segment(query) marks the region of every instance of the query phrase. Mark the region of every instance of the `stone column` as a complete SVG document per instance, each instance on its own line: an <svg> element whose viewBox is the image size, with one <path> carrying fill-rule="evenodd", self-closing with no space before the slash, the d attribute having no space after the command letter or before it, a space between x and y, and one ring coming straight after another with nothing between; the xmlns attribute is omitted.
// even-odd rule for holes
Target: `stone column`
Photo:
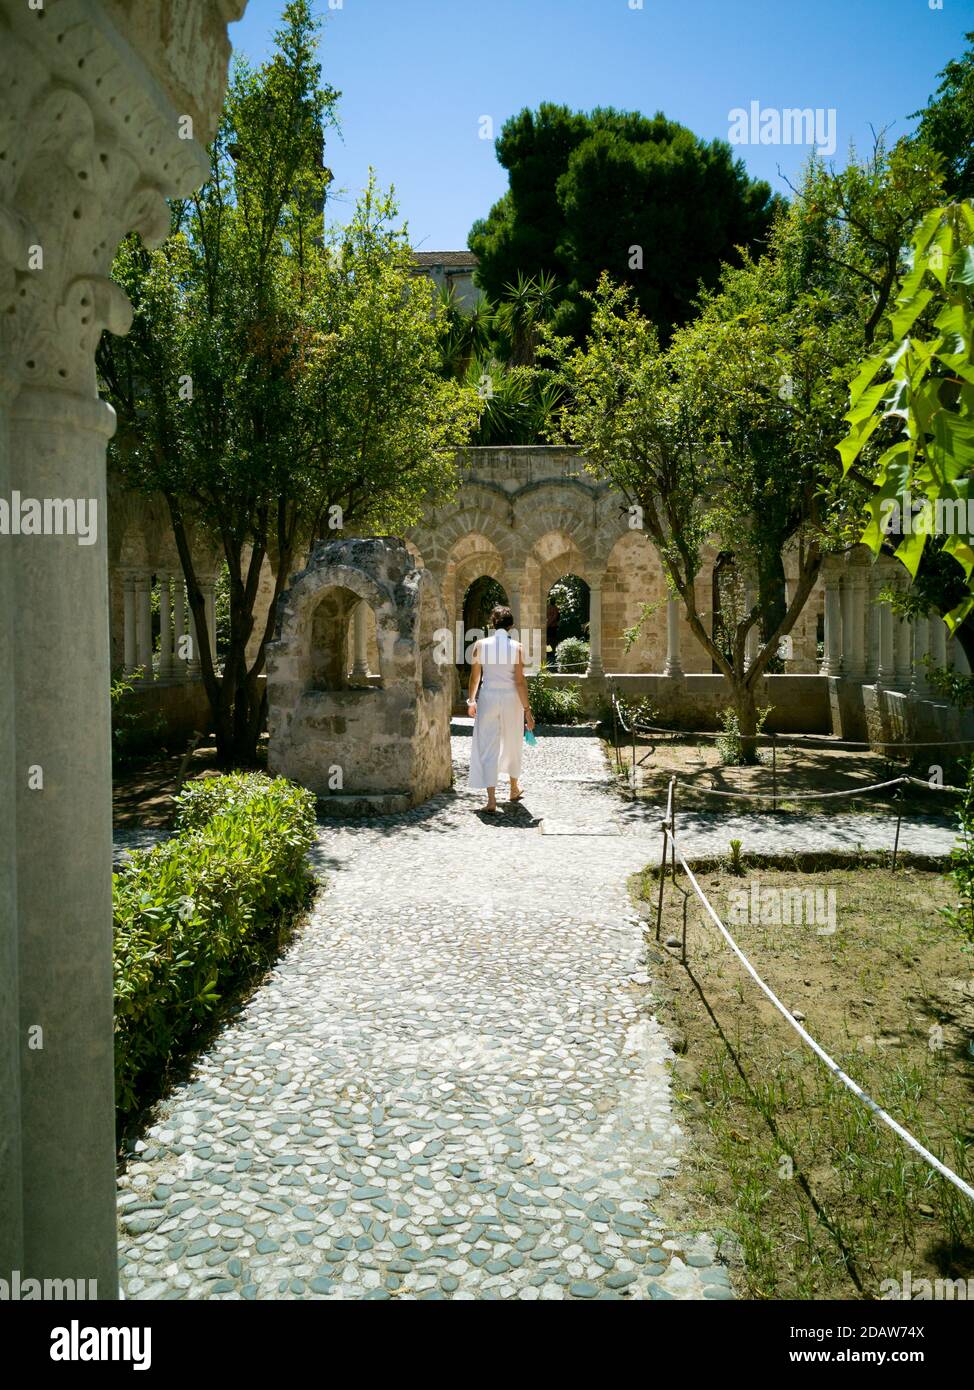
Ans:
<svg viewBox="0 0 974 1390"><path fill-rule="evenodd" d="M680 623L681 599L671 597L667 604L667 653L664 674L670 677L682 677L684 673L681 662Z"/></svg>
<svg viewBox="0 0 974 1390"><path fill-rule="evenodd" d="M590 581L590 606L589 629L590 657L585 676L599 678L604 674L601 643L602 627L602 575Z"/></svg>
<svg viewBox="0 0 974 1390"><path fill-rule="evenodd" d="M838 576L833 572L828 572L823 577L825 588L825 615L824 658L821 673L831 677L842 675L841 621L841 612Z"/></svg>
<svg viewBox="0 0 974 1390"><path fill-rule="evenodd" d="M756 658L760 642L760 616L749 628L745 637L744 660L745 670L750 669ZM744 606L744 616L749 615L757 600L757 590L751 585L747 585L745 589Z"/></svg>
<svg viewBox="0 0 974 1390"><path fill-rule="evenodd" d="M210 579L201 582L201 590L203 595L205 615L207 630L207 641L211 662L215 668L216 660L216 618L215 581Z"/></svg>
<svg viewBox="0 0 974 1390"><path fill-rule="evenodd" d="M879 674L881 666L881 627L883 606L877 598L882 586L882 578L875 565L869 571L865 590L867 639L866 644L866 661L865 678L867 683L879 683Z"/></svg>
<svg viewBox="0 0 974 1390"><path fill-rule="evenodd" d="M879 619L879 660L877 669L876 684L885 687L889 687L895 684L894 616L891 606L887 603L876 602Z"/></svg>
<svg viewBox="0 0 974 1390"><path fill-rule="evenodd" d="M124 627L124 674L133 675L138 668L136 637L136 615L135 574L131 571L125 571L123 577Z"/></svg>
<svg viewBox="0 0 974 1390"><path fill-rule="evenodd" d="M143 681L153 679L151 608L151 575L143 572L137 575L135 583L136 631L136 664L141 670Z"/></svg>
<svg viewBox="0 0 974 1390"><path fill-rule="evenodd" d="M932 612L929 618L930 643L929 648L933 666L939 670L947 668L947 628L939 614Z"/></svg>
<svg viewBox="0 0 974 1390"><path fill-rule="evenodd" d="M28 499L77 499L86 509L89 534L16 535L0 539L0 643L5 667L0 686L0 758L13 772L13 795L0 794L0 1253L0 1277L95 1280L99 1299L117 1295L112 987L110 677L105 449L115 423L112 410L97 398L94 356L102 331L126 332L130 306L108 276L119 240L133 228L155 241L169 230L166 194L189 194L209 172L203 143L214 131L228 58L225 22L243 9L241 0L144 0L48 0L44 7L0 0L0 86L10 138L0 176L0 488Z"/></svg>
<svg viewBox="0 0 974 1390"><path fill-rule="evenodd" d="M352 678L359 680L365 680L368 676L367 627L367 606L364 600L358 603L354 611L353 646L354 657L352 672Z"/></svg>
<svg viewBox="0 0 974 1390"><path fill-rule="evenodd" d="M917 698L926 698L930 692L926 663L925 659L930 650L930 622L927 617L919 616L912 622L913 646L913 666L910 693Z"/></svg>
<svg viewBox="0 0 974 1390"><path fill-rule="evenodd" d="M897 689L907 692L912 686L912 634L910 620L893 614L894 643L894 683Z"/></svg>
<svg viewBox="0 0 974 1390"><path fill-rule="evenodd" d="M174 656L173 663L174 673L177 679L187 679L187 659L184 638L186 634L186 593L184 580L181 573L174 577L173 625L174 629Z"/></svg>
<svg viewBox="0 0 974 1390"><path fill-rule="evenodd" d="M171 679L173 672L173 638L171 588L170 589L171 577L167 572L161 572L158 576L160 595L160 662L159 669L160 679Z"/></svg>
<svg viewBox="0 0 974 1390"><path fill-rule="evenodd" d="M187 613L190 644L189 649L189 658L187 664L187 676L191 681L199 678L201 669L200 648L196 622L194 613L187 596Z"/></svg>
<svg viewBox="0 0 974 1390"><path fill-rule="evenodd" d="M856 567L850 567L843 579L842 589L843 675L849 679L861 681L865 677L866 659L864 643L864 595L866 576L863 570Z"/></svg>

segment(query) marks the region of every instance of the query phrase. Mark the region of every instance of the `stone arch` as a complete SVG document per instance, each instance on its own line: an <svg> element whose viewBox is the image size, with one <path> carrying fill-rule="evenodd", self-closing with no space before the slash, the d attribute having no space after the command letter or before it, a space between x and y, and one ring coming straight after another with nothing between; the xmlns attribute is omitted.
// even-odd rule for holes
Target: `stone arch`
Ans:
<svg viewBox="0 0 974 1390"><path fill-rule="evenodd" d="M269 768L305 785L327 802L339 794L343 809L349 810L347 796L365 809L376 810L375 797L414 805L450 785L449 711L453 692L452 679L438 658L439 640L446 619L434 578L427 569L417 568L402 541L390 538L359 538L316 545L308 566L281 597L278 637L267 649ZM380 683L350 681L345 667L350 623L362 602L374 612Z"/></svg>

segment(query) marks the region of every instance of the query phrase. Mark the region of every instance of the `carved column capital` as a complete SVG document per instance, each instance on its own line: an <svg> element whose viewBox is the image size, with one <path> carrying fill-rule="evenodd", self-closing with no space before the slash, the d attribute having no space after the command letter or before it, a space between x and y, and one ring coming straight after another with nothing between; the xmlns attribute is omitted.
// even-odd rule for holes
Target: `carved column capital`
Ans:
<svg viewBox="0 0 974 1390"><path fill-rule="evenodd" d="M102 330L125 334L132 314L125 295L109 278L118 241L133 229L152 245L169 231L168 196L191 191L205 179L209 167L201 141L212 135L229 43L219 6L193 1L49 0L41 10L0 0L0 82L5 97L0 123L0 393L9 401L21 388L36 386L90 396L95 394L94 351ZM190 101L186 73L200 79L205 89ZM176 52L186 50L186 69L176 78ZM193 40L206 38L200 54L192 58ZM152 35L164 50L152 47Z"/></svg>

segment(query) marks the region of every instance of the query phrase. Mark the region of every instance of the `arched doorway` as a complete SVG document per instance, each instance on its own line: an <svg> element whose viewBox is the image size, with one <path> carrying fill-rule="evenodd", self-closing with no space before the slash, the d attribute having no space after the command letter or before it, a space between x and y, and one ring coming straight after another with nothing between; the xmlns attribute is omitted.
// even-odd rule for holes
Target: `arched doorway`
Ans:
<svg viewBox="0 0 974 1390"><path fill-rule="evenodd" d="M561 576L549 587L546 599L545 630L545 661L551 668L556 666L555 652L560 644L572 639L572 646L564 651L557 669L582 673L588 664L587 646L589 639L590 591L588 583L575 573L570 572Z"/></svg>
<svg viewBox="0 0 974 1390"><path fill-rule="evenodd" d="M508 605L508 596L502 585L490 575L481 575L470 584L464 597L462 611L464 638L461 649L457 654L457 665L466 665L466 653L471 641L489 631L490 612L497 605Z"/></svg>

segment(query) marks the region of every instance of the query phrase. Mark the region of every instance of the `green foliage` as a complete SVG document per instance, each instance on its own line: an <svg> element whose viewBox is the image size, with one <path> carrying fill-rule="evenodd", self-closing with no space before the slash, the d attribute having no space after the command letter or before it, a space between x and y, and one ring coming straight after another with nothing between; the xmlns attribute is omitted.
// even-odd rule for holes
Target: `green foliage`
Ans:
<svg viewBox="0 0 974 1390"><path fill-rule="evenodd" d="M453 457L477 419L476 397L441 374L443 320L430 281L413 273L412 251L393 200L370 181L345 229L326 226L322 208L330 174L323 164L325 132L334 125L335 92L322 82L315 23L307 0L288 3L273 57L256 69L241 60L234 68L210 158L209 179L192 198L172 203L171 235L154 251L133 234L120 247L113 272L134 306L133 328L125 339L104 335L98 361L103 384L120 420L112 458L127 484L167 498L199 638L199 656L222 761L253 759L263 715L261 676L280 591L310 540L351 527L398 533L418 520L428 500L448 495L456 480ZM196 527L220 539L229 577L229 619L222 675L211 664L206 616L187 538ZM276 588L252 660L247 661L261 564L273 553Z"/></svg>
<svg viewBox="0 0 974 1390"><path fill-rule="evenodd" d="M963 202L932 209L912 239L909 269L897 296L884 346L865 360L850 387L847 434L838 447L846 474L858 463L875 481L862 540L878 555L892 526L901 537L893 553L915 577L931 536L936 534L941 550L959 565L965 584L965 595L944 616L952 630L974 609L974 550L967 523L974 458L974 205ZM904 524L913 498L922 501L922 509Z"/></svg>
<svg viewBox="0 0 974 1390"><path fill-rule="evenodd" d="M955 906L942 909L943 915L950 924L961 932L970 943L974 946L974 759L970 764L964 795L958 813L959 840L951 855L951 869L949 875L957 890L958 900Z"/></svg>
<svg viewBox="0 0 974 1390"><path fill-rule="evenodd" d="M128 675L115 678L110 684L112 759L113 767L120 768L151 751L157 751L164 743L164 720L160 714L146 720L132 705L131 697L138 685L138 675Z"/></svg>
<svg viewBox="0 0 974 1390"><path fill-rule="evenodd" d="M753 741L742 732L739 712L729 706L720 712L722 731L715 740L715 744L721 764L725 766L738 766L752 763L758 758ZM754 735L759 735L762 731L773 706L766 706L757 711Z"/></svg>
<svg viewBox="0 0 974 1390"><path fill-rule="evenodd" d="M587 666L590 655L590 644L583 639L576 637L568 637L558 643L555 653L555 666L560 671L566 671L570 669L578 670Z"/></svg>
<svg viewBox="0 0 974 1390"><path fill-rule="evenodd" d="M273 955L282 926L307 897L310 881L305 858L315 836L315 808L312 794L280 778L273 780L256 774L206 779L187 788L178 799L176 835L152 849L134 853L128 866L113 876L115 997L115 1058L118 1107L124 1114L136 1110L175 1058L189 1050L213 1016L217 1003Z"/></svg>
<svg viewBox="0 0 974 1390"><path fill-rule="evenodd" d="M940 74L942 80L937 90L939 94L930 100L926 108L912 114L921 118L917 133L920 139L930 145L943 158L947 193L956 200L974 197L974 48L969 47L959 60L949 62ZM974 42L974 32L968 32L965 36L969 44Z"/></svg>
<svg viewBox="0 0 974 1390"><path fill-rule="evenodd" d="M537 724L578 724L582 717L581 689L574 682L563 684L551 682L547 668L542 666L538 674L528 678L530 704Z"/></svg>
<svg viewBox="0 0 974 1390"><path fill-rule="evenodd" d="M567 395L556 438L583 454L592 473L610 482L631 502L630 524L645 531L659 554L673 594L682 601L691 630L729 685L745 737L753 734L755 689L808 600L825 554L844 546L866 495L864 480L844 475L835 449L843 433L849 376L891 304L902 273L902 247L925 210L938 177L922 153L903 141L837 173L812 160L791 206L774 224L765 255L723 272L718 289L701 295L697 320L676 332L668 348L627 289L603 276L592 298L592 331L583 350L564 337L546 340ZM696 597L705 548L713 545L733 562L722 604L723 633L715 633ZM782 555L791 547L799 565L794 583L786 587ZM751 661L748 635L757 627L761 640Z"/></svg>
<svg viewBox="0 0 974 1390"><path fill-rule="evenodd" d="M631 285L641 310L655 323L663 337L689 317L700 282L715 285L721 262L735 257L737 246L755 246L767 232L777 203L766 183L749 180L743 163L722 140L706 143L667 118L601 108L588 115L546 102L536 111L524 110L507 121L496 144L498 161L509 173L509 189L487 216L473 226L468 243L480 260L477 279L491 299L497 300L520 276L551 277L559 283L554 320L557 330L581 340L590 314L583 292L593 290L602 272ZM642 247L643 267L631 266L631 247Z"/></svg>
<svg viewBox="0 0 974 1390"><path fill-rule="evenodd" d="M739 839L731 839L729 843L730 854L727 863L728 871L736 876L744 876L746 871L743 863L742 854L742 841Z"/></svg>

